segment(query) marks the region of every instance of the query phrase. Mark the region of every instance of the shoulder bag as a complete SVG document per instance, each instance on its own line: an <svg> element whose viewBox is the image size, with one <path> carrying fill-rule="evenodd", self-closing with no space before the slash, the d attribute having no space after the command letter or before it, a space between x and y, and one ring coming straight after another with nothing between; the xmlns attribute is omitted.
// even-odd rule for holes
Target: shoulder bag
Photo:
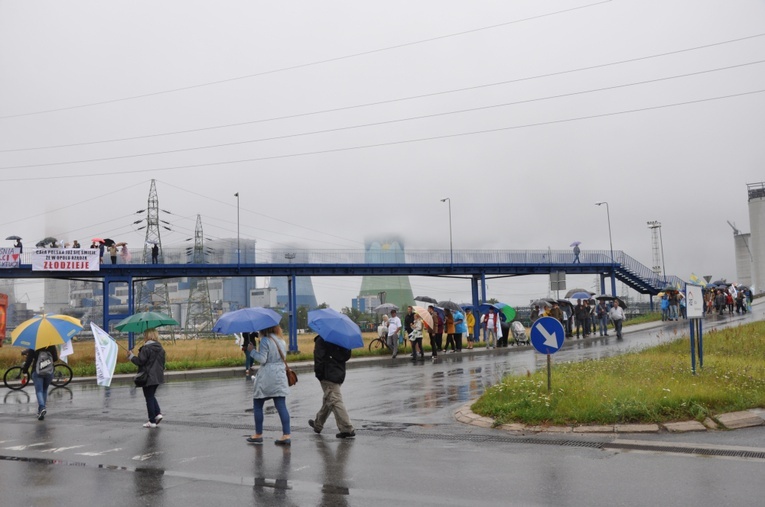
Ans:
<svg viewBox="0 0 765 507"><path fill-rule="evenodd" d="M155 361L157 357L153 357L151 361L147 364L135 375L134 380L134 384L138 387L145 387L149 379L149 370Z"/></svg>
<svg viewBox="0 0 765 507"><path fill-rule="evenodd" d="M283 362L284 362L287 380L290 387L294 385L298 382L298 377L297 373L290 368L286 362L286 360L276 340L269 335L269 336L275 345Z"/></svg>

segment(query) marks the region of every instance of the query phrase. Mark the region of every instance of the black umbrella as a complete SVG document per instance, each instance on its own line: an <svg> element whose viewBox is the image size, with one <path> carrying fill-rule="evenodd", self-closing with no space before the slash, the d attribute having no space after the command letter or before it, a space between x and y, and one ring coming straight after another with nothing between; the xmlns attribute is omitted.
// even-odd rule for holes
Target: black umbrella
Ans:
<svg viewBox="0 0 765 507"><path fill-rule="evenodd" d="M18 236L14 235L13 235L6 237L6 240L21 240L22 238Z"/></svg>
<svg viewBox="0 0 765 507"><path fill-rule="evenodd" d="M391 303L387 303L379 305L373 309L376 313L381 315L389 313L392 309L393 310L399 311L399 307L396 305Z"/></svg>
<svg viewBox="0 0 765 507"><path fill-rule="evenodd" d="M36 247L41 248L45 247L46 245L50 245L57 244L58 240L56 238L52 237L47 237L35 244Z"/></svg>
<svg viewBox="0 0 765 507"><path fill-rule="evenodd" d="M551 307L552 305L550 302L545 299L541 299L534 301L529 305L532 307L536 306L545 307Z"/></svg>
<svg viewBox="0 0 765 507"><path fill-rule="evenodd" d="M462 312L463 310L458 304L452 301L448 300L446 301L442 301L438 303L438 307L439 306L444 309L448 309L452 311L458 311Z"/></svg>
<svg viewBox="0 0 765 507"><path fill-rule="evenodd" d="M105 238L103 241L105 246L109 247L115 244L115 241L109 238Z"/></svg>
<svg viewBox="0 0 765 507"><path fill-rule="evenodd" d="M559 299L555 301L561 306L568 306L573 308L573 304L569 301L564 299Z"/></svg>
<svg viewBox="0 0 765 507"><path fill-rule="evenodd" d="M418 296L413 299L416 301L420 301L436 305L439 302L434 298L426 296Z"/></svg>

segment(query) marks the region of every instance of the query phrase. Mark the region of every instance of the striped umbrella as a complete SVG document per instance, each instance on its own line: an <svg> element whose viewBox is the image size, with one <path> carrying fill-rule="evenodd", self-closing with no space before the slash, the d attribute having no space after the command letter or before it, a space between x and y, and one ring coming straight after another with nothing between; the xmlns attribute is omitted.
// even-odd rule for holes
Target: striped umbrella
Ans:
<svg viewBox="0 0 765 507"><path fill-rule="evenodd" d="M20 324L11 334L12 345L37 350L53 345L60 345L70 341L72 337L82 330L82 325L78 319L66 315L56 314L46 314L37 316Z"/></svg>

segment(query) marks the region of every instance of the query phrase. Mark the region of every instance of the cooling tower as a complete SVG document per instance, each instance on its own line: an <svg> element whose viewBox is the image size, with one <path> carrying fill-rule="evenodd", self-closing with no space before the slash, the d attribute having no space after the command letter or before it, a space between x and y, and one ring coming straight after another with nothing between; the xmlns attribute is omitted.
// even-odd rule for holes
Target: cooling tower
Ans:
<svg viewBox="0 0 765 507"><path fill-rule="evenodd" d="M748 194L748 203L750 227L750 242L749 246L751 250L752 260L752 284L754 293L763 293L765 286L765 183L747 184Z"/></svg>
<svg viewBox="0 0 765 507"><path fill-rule="evenodd" d="M403 309L407 306L413 304L413 294L408 276L363 276L359 296L378 296L381 292L385 293L384 299L385 303L392 303ZM367 241L365 245L365 262L372 264L405 263L405 255L403 242L400 238L394 237L380 240Z"/></svg>

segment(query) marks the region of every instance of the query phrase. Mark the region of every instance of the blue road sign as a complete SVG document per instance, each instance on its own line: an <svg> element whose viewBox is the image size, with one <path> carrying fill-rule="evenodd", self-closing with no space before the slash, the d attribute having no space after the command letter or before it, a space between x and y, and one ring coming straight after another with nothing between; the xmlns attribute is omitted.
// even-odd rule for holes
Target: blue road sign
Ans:
<svg viewBox="0 0 765 507"><path fill-rule="evenodd" d="M565 332L562 324L556 319L552 317L541 317L533 323L530 334L532 344L536 350L543 354L552 354L558 351L562 347L565 336Z"/></svg>

